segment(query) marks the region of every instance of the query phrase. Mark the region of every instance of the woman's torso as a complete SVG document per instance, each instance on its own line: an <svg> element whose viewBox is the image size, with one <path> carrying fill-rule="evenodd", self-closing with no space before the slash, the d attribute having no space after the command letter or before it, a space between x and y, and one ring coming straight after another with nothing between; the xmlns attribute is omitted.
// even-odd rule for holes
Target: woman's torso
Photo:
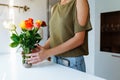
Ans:
<svg viewBox="0 0 120 80"><path fill-rule="evenodd" d="M74 17L76 17L76 0L71 0L70 2L63 5L59 4L61 3L59 2L53 6L53 10L50 21L49 26L50 26L49 31L50 29L50 46L51 48L59 45L63 43L71 38L75 35L74 26L74 21L75 23L74 19L75 21ZM80 46L72 50L66 52L62 54L56 56L62 56L67 57L78 56L88 54L87 42L87 38L86 36L85 43L83 46ZM86 35L87 37L87 34ZM85 49L87 50L84 50Z"/></svg>

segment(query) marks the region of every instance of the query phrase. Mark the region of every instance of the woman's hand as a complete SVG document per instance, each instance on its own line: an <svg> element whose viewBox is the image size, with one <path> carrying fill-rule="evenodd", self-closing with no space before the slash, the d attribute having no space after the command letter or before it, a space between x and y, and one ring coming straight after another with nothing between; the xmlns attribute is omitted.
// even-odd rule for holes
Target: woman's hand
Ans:
<svg viewBox="0 0 120 80"><path fill-rule="evenodd" d="M48 58L49 56L47 52L48 52L48 49L43 48L42 46L38 45L37 48L37 52L29 53L31 54L26 54L26 56L31 57L26 59L28 62L29 63L35 64L40 62ZM39 47L39 51L38 49Z"/></svg>

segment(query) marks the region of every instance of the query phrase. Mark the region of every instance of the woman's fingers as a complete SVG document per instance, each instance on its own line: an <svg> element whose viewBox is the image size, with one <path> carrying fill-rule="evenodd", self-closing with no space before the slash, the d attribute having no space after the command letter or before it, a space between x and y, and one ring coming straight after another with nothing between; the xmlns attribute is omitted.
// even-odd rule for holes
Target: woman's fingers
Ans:
<svg viewBox="0 0 120 80"><path fill-rule="evenodd" d="M40 61L39 54L40 53L32 53L30 54L26 54L27 57L30 57L25 59L28 61L26 62L34 64L39 62Z"/></svg>
<svg viewBox="0 0 120 80"><path fill-rule="evenodd" d="M36 64L36 63L40 62L40 59L35 59L33 60L29 60L28 63Z"/></svg>
<svg viewBox="0 0 120 80"><path fill-rule="evenodd" d="M39 53L37 51L36 53L26 54L26 56L30 57L39 56Z"/></svg>

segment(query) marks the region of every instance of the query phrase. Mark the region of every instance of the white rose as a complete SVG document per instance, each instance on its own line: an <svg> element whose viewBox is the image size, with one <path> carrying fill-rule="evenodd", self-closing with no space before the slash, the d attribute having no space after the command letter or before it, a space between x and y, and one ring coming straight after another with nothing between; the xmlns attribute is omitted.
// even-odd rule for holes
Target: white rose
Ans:
<svg viewBox="0 0 120 80"><path fill-rule="evenodd" d="M11 31L15 31L16 30L16 26L11 22L4 22L3 24L5 28L10 30Z"/></svg>

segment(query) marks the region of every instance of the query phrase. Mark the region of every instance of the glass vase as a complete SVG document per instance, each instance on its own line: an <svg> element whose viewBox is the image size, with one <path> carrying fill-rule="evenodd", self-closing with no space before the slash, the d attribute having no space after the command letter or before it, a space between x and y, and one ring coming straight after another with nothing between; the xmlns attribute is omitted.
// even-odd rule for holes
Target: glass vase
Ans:
<svg viewBox="0 0 120 80"><path fill-rule="evenodd" d="M25 68L31 68L32 66L32 64L27 62L25 54L22 52L22 63Z"/></svg>

